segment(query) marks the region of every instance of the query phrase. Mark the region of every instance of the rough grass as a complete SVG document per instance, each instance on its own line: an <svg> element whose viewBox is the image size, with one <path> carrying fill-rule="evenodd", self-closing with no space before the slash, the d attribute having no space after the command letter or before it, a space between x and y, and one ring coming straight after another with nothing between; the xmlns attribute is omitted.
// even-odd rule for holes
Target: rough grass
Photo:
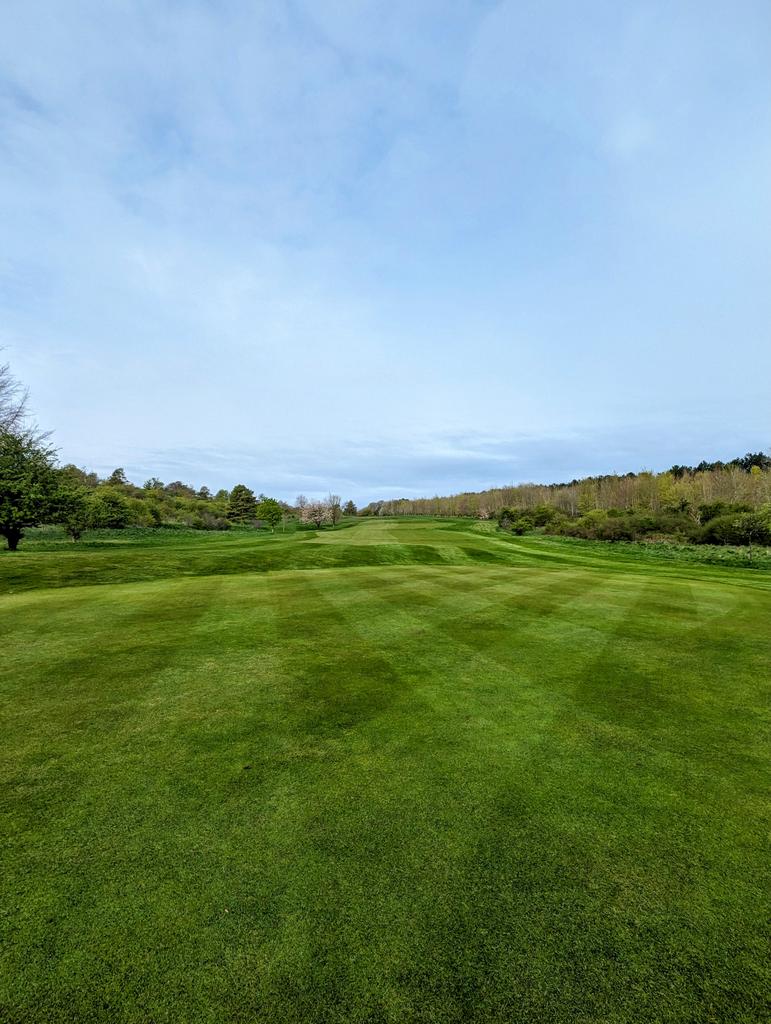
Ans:
<svg viewBox="0 0 771 1024"><path fill-rule="evenodd" d="M348 529L291 535L173 535L151 547L139 536L78 549L49 540L0 558L3 821L0 1018L8 1022L626 1022L753 1022L767 1020L767 694L771 589L766 573L611 556L591 545L505 537L470 523L364 521Z"/></svg>

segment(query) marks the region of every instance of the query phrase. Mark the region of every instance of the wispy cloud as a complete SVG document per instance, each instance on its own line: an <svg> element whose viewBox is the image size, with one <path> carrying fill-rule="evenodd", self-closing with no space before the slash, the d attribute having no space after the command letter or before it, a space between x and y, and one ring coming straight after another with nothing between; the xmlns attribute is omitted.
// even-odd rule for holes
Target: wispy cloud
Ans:
<svg viewBox="0 0 771 1024"><path fill-rule="evenodd" d="M54 429L64 457L85 464L135 463L138 470L228 484L250 472L257 487L291 493L328 478L360 498L617 468L649 461L653 431L662 452L693 443L700 458L723 440L742 447L768 443L771 357L768 234L771 168L771 13L766 3L718 4L516 2L309 4L110 4L90 0L30 5L13 0L4 7L0 37L0 342L31 389L40 420Z"/></svg>

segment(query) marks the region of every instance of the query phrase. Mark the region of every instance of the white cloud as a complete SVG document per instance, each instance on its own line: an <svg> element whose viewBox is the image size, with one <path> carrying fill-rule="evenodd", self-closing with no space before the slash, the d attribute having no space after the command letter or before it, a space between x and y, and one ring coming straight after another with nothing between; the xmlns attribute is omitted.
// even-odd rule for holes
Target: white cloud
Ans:
<svg viewBox="0 0 771 1024"><path fill-rule="evenodd" d="M343 479L366 481L372 459L389 468L378 487L420 486L412 470L435 482L457 455L474 478L509 458L480 453L465 438L580 434L610 455L614 425L679 422L685 412L710 440L714 413L700 398L712 395L724 421L741 417L752 431L767 422L771 308L762 283L768 275L769 11L764 3L672 5L661 3L407 3L229 5L73 2L66 11L51 3L6 5L0 37L0 197L2 338L18 374L30 382L41 421L55 429L66 456L82 462L128 462L128 453L186 452L178 476L200 452L200 480L215 449L261 460L281 448L270 479L312 476L318 450L353 460ZM753 371L750 380L725 380L726 352Z"/></svg>

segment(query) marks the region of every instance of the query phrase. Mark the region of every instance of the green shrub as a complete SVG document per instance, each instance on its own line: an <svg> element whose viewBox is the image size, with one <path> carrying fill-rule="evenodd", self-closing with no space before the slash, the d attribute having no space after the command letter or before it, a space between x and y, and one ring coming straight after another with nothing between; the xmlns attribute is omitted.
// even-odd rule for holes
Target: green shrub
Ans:
<svg viewBox="0 0 771 1024"><path fill-rule="evenodd" d="M499 526L503 529L516 535L521 535L533 529L535 525L533 517L528 513L521 510L504 508L499 514L498 520Z"/></svg>
<svg viewBox="0 0 771 1024"><path fill-rule="evenodd" d="M699 531L698 525L683 512L634 512L619 509L591 510L576 520L555 519L545 530L549 533L591 540L616 541L630 541L644 539L651 536L673 538L679 540L695 539Z"/></svg>
<svg viewBox="0 0 771 1024"><path fill-rule="evenodd" d="M202 511L189 518L189 524L193 529L200 530L210 530L214 531L221 530L230 530L232 525L228 519L223 516L218 516L208 511Z"/></svg>
<svg viewBox="0 0 771 1024"><path fill-rule="evenodd" d="M771 515L766 507L758 511L737 513L722 515L709 519L703 528L699 539L704 543L726 545L748 545L752 544L771 545Z"/></svg>
<svg viewBox="0 0 771 1024"><path fill-rule="evenodd" d="M116 491L106 488L100 488L90 497L89 526L93 528L101 528L122 529L131 524L133 519L131 507L128 500Z"/></svg>
<svg viewBox="0 0 771 1024"><path fill-rule="evenodd" d="M749 505L740 503L732 503L719 500L709 503L701 504L698 509L700 522L705 524L714 519L730 515L753 511Z"/></svg>

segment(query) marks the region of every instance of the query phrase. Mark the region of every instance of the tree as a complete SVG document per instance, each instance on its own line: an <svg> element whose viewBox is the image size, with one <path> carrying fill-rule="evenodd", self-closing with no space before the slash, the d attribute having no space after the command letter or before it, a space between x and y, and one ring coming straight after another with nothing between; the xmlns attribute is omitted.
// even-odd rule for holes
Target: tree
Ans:
<svg viewBox="0 0 771 1024"><path fill-rule="evenodd" d="M125 486L130 485L123 468L115 468L105 482L110 486Z"/></svg>
<svg viewBox="0 0 771 1024"><path fill-rule="evenodd" d="M164 486L164 492L174 497L195 498L197 493L194 488L178 480L169 483Z"/></svg>
<svg viewBox="0 0 771 1024"><path fill-rule="evenodd" d="M15 433L4 429L0 434L0 535L5 536L8 550L15 551L26 527L39 525L55 516L60 481L54 466L54 450L26 432Z"/></svg>
<svg viewBox="0 0 771 1024"><path fill-rule="evenodd" d="M44 448L50 434L39 430L34 423L30 422L27 406L28 391L11 373L9 364L0 364L0 434L12 434L35 443Z"/></svg>
<svg viewBox="0 0 771 1024"><path fill-rule="evenodd" d="M64 475L64 471L60 471L60 490L57 502L57 520L63 527L73 541L78 541L84 532L92 523L91 492L82 487L72 485L71 481Z"/></svg>
<svg viewBox="0 0 771 1024"><path fill-rule="evenodd" d="M739 466L747 472L749 472L754 468L762 470L771 468L771 455L761 452L752 453L748 452L744 457L733 460L734 464Z"/></svg>
<svg viewBox="0 0 771 1024"><path fill-rule="evenodd" d="M72 464L66 464L61 470L62 480L63 487L83 487L89 490L93 490L97 487L99 482L96 472L89 472Z"/></svg>
<svg viewBox="0 0 771 1024"><path fill-rule="evenodd" d="M272 498L267 497L263 497L257 506L256 513L258 519L267 522L273 533L276 525L281 522L283 515L283 511L278 501Z"/></svg>
<svg viewBox="0 0 771 1024"><path fill-rule="evenodd" d="M356 516L357 512L357 508L354 502L349 499L346 503L343 508L343 515L349 517Z"/></svg>
<svg viewBox="0 0 771 1024"><path fill-rule="evenodd" d="M90 508L89 525L95 528L114 529L122 529L131 524L132 520L132 511L128 501L122 494L103 485L94 493L90 502Z"/></svg>
<svg viewBox="0 0 771 1024"><path fill-rule="evenodd" d="M11 373L9 364L0 364L0 432L18 434L22 433L27 415L26 406L28 394L26 389L15 379Z"/></svg>
<svg viewBox="0 0 771 1024"><path fill-rule="evenodd" d="M237 484L230 494L226 516L231 522L242 523L248 523L256 518L256 501L254 493L251 489L242 484Z"/></svg>
<svg viewBox="0 0 771 1024"><path fill-rule="evenodd" d="M300 518L303 523L311 524L319 528L329 521L330 515L330 510L327 503L318 501L308 502L300 509Z"/></svg>
<svg viewBox="0 0 771 1024"><path fill-rule="evenodd" d="M341 502L340 496L330 493L328 496L326 503L328 507L330 520L333 527L339 522L342 517Z"/></svg>

